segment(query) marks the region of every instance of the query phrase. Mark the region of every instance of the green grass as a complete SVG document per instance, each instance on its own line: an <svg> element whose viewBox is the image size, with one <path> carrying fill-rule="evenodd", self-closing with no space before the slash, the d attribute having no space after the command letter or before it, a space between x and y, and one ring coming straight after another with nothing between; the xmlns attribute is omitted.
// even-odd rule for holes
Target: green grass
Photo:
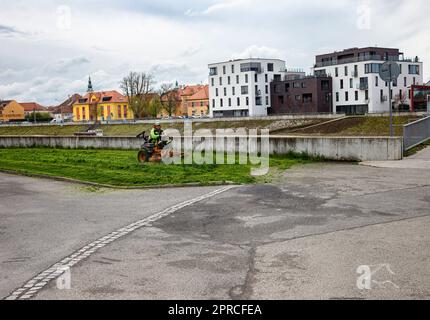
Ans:
<svg viewBox="0 0 430 320"><path fill-rule="evenodd" d="M293 134L304 135L328 135L351 136L389 136L390 132L389 125L389 117L354 116L356 117L349 117L335 121L299 130L295 130ZM403 125L410 123L419 119L419 117L410 115L403 116L393 116L394 132L396 136L403 136ZM288 134L288 130L284 130L276 133L277 134Z"/></svg>
<svg viewBox="0 0 430 320"><path fill-rule="evenodd" d="M8 127L0 126L0 135L48 135L53 136L68 135L72 135L77 132L85 131L90 125L67 125L63 126L53 125L48 126L18 126ZM204 128L213 130L217 129L234 128L232 129L244 127L250 129L260 129L269 126L274 120L241 120L239 121L226 121L204 122L194 122L193 127L195 130ZM105 136L135 136L143 131L150 131L153 125L149 123L147 124L127 124L101 125L100 127L103 131ZM182 134L184 127L183 122L176 122L172 123L162 125L166 129L178 129Z"/></svg>
<svg viewBox="0 0 430 320"><path fill-rule="evenodd" d="M137 151L107 150L83 150L36 148L5 148L0 150L0 170L8 170L24 174L41 174L56 177L61 177L102 184L124 187L137 187L191 183L199 183L203 185L208 185L214 182L231 182L239 184L253 183L261 181L251 175L251 165L168 165L151 163L142 165L137 162ZM272 170L285 170L294 165L308 163L315 160L304 156L291 155L283 157L273 157L270 160Z"/></svg>
<svg viewBox="0 0 430 320"><path fill-rule="evenodd" d="M390 122L389 117L362 117L360 122L358 125L352 126L341 131L341 134L346 135L373 135L388 136L390 133ZM414 116L393 116L393 122L394 134L397 136L403 136L403 126L418 119L418 117Z"/></svg>
<svg viewBox="0 0 430 320"><path fill-rule="evenodd" d="M414 155L420 151L424 150L425 148L430 147L430 139L425 142L405 152L405 157L409 157L413 155Z"/></svg>

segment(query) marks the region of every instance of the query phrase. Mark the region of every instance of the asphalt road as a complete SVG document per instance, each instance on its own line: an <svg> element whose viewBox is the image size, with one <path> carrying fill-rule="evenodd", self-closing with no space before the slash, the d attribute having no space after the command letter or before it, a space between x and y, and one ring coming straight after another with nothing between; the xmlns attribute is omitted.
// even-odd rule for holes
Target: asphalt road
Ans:
<svg viewBox="0 0 430 320"><path fill-rule="evenodd" d="M327 163L306 165L289 170L272 184L237 187L177 211L106 246L72 268L72 289L59 291L52 281L35 299L300 299L381 298L430 299L430 170L378 168L346 164ZM79 187L58 182L0 175L0 216L1 264L0 293L3 297L32 277L83 245L123 225L172 205L216 189L212 188L175 189L150 191L106 191L91 193ZM371 290L359 290L357 286L357 267L368 266L374 272ZM163 200L150 202L155 196Z"/></svg>

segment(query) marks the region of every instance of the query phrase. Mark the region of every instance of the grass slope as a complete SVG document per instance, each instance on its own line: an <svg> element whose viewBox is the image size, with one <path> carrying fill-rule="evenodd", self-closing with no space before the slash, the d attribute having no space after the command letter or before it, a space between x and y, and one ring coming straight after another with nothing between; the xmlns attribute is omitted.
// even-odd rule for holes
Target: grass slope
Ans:
<svg viewBox="0 0 430 320"><path fill-rule="evenodd" d="M178 165L148 164L142 165L137 162L137 151L109 150L82 150L35 148L24 149L12 148L6 149L0 149L0 170L9 170L20 173L31 174L42 174L57 177L73 178L77 180L124 187L132 187L174 184L193 183L209 184L213 182L231 182L240 184L260 181L250 175L251 165ZM277 170L285 170L294 165L307 163L313 160L302 157L292 155L287 157L279 157L271 158L271 166Z"/></svg>

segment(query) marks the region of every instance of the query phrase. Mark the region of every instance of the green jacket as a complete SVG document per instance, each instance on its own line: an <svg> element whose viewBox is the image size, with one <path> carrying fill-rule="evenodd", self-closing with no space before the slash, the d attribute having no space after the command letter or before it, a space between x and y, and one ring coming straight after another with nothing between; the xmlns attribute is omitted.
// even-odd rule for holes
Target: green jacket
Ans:
<svg viewBox="0 0 430 320"><path fill-rule="evenodd" d="M150 133L150 138L151 142L156 143L160 141L161 140L162 130L157 130L154 128L153 128Z"/></svg>

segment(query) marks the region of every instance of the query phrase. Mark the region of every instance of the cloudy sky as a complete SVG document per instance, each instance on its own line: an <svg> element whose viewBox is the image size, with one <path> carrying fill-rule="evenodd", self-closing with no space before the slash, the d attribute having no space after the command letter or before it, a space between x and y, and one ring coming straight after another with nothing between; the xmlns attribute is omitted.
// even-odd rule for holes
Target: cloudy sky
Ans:
<svg viewBox="0 0 430 320"><path fill-rule="evenodd" d="M85 92L88 76L91 75L96 90L118 89L120 80L130 71L148 71L153 73L159 83L177 81L181 84L191 84L207 82L207 64L239 57L271 57L285 59L289 68L301 68L309 72L317 54L359 46L379 46L398 47L408 56L414 57L418 55L425 63L424 73L425 80L430 80L430 68L425 68L430 61L430 21L427 10L428 0L297 0L160 0L156 1L142 0L0 0L0 99L15 99L22 102L35 101L45 105L55 105L65 100L69 94Z"/></svg>

